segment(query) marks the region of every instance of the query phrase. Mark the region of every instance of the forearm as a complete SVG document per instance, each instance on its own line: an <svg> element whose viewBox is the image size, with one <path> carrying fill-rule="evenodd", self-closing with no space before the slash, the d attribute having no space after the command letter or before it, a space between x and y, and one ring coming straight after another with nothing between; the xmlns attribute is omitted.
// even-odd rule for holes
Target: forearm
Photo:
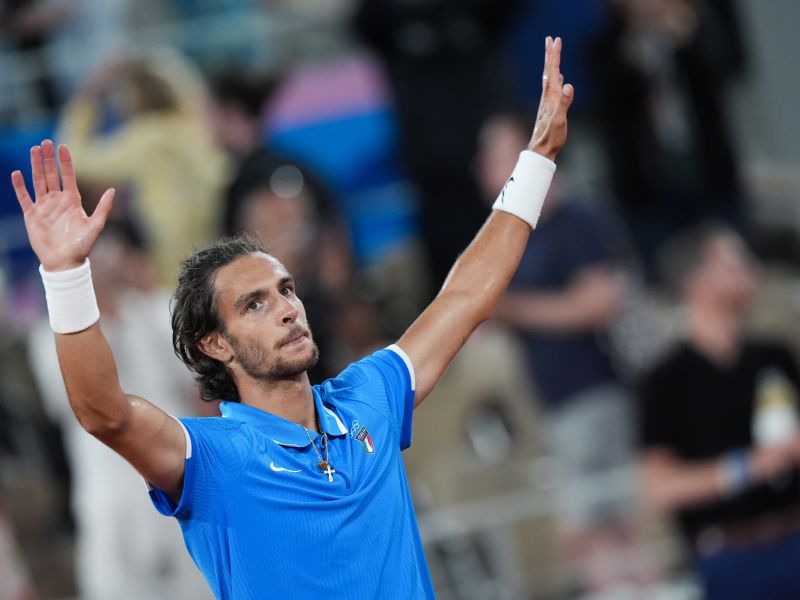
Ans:
<svg viewBox="0 0 800 600"><path fill-rule="evenodd" d="M601 329L611 325L622 307L624 292L624 282L618 273L603 262L584 268L573 274L570 283L561 289L549 291L533 289L512 290L506 294L498 309L498 316L517 328L561 334L584 333Z"/></svg>
<svg viewBox="0 0 800 600"><path fill-rule="evenodd" d="M665 449L652 449L646 452L642 460L643 479L647 498L655 509L673 510L688 506L729 498L742 493L753 486L760 485L783 473L800 463L800 435L796 432L784 441L773 446L734 449L718 457L700 462L689 462L681 460Z"/></svg>
<svg viewBox="0 0 800 600"><path fill-rule="evenodd" d="M559 293L510 293L498 304L497 315L501 320L517 328L525 330L544 331L554 333L571 333L591 331L604 325L606 321L605 314L595 305L583 302L568 291Z"/></svg>
<svg viewBox="0 0 800 600"><path fill-rule="evenodd" d="M645 465L643 469L643 481L645 497L650 507L658 512L670 512L684 508L720 500L726 496L721 478L722 465L719 459L692 464L684 463L666 466Z"/></svg>
<svg viewBox="0 0 800 600"><path fill-rule="evenodd" d="M84 331L68 334L56 334L56 346L60 365L71 408L82 427L93 435L100 437L123 429L129 416L130 402L120 386L115 363L111 350L101 330L98 322Z"/></svg>

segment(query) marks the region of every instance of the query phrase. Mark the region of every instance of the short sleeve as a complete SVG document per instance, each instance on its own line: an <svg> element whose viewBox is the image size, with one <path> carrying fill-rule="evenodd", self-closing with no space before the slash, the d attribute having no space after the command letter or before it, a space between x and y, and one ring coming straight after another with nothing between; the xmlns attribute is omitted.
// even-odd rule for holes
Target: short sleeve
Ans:
<svg viewBox="0 0 800 600"><path fill-rule="evenodd" d="M662 376L661 371L656 371L647 376L639 387L640 410L639 417L639 427L640 445L644 448L660 447L665 448L673 448L678 444L677 433L675 426L676 416L676 407L671 400L667 383Z"/></svg>
<svg viewBox="0 0 800 600"><path fill-rule="evenodd" d="M162 489L151 487L149 491L150 498L158 512L165 516L173 516L181 520L189 517L211 513L239 474L244 470L245 464L251 454L246 438L239 431L242 422L236 420L216 417L179 419L187 439L187 448L183 483L181 497L176 505Z"/></svg>
<svg viewBox="0 0 800 600"><path fill-rule="evenodd" d="M401 450L408 448L411 443L412 424L415 390L415 382L414 367L405 352L398 345L393 345L378 351L351 365L334 380L334 385L353 385L357 387L359 395L363 395L364 401L388 414L399 437Z"/></svg>

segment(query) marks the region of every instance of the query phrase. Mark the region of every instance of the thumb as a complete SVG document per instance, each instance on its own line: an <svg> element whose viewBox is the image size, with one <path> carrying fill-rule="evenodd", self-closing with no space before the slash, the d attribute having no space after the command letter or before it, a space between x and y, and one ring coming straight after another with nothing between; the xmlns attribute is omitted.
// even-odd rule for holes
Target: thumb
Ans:
<svg viewBox="0 0 800 600"><path fill-rule="evenodd" d="M574 87L569 83L564 85L561 92L561 96L560 101L565 110L570 107L574 99Z"/></svg>
<svg viewBox="0 0 800 600"><path fill-rule="evenodd" d="M102 196L90 219L91 222L98 234L104 228L110 213L113 207L113 202L115 195L115 189L110 187Z"/></svg>

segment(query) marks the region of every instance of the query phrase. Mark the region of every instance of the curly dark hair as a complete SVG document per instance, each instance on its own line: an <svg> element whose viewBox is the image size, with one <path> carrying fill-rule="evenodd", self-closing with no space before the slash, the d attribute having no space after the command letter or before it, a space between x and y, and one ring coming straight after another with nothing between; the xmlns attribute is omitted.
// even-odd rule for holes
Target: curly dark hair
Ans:
<svg viewBox="0 0 800 600"><path fill-rule="evenodd" d="M221 399L239 402L240 397L228 368L223 363L208 356L199 349L198 343L203 337L214 331L224 332L224 323L220 320L216 301L215 276L218 270L242 256L254 253L270 254L257 239L247 234L241 234L227 237L197 252L182 263L178 277L178 285L172 301L171 312L173 345L175 353L188 368L195 373L195 379L200 387L202 398L207 402Z"/></svg>

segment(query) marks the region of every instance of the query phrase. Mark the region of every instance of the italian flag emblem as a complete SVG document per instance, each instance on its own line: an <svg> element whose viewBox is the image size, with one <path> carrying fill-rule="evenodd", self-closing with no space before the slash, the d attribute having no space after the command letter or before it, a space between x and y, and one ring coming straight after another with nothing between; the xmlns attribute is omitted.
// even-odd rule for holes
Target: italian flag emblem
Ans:
<svg viewBox="0 0 800 600"><path fill-rule="evenodd" d="M370 454L374 453L374 445L372 439L365 426L362 427L358 434L355 436L358 441L360 441L366 453Z"/></svg>

